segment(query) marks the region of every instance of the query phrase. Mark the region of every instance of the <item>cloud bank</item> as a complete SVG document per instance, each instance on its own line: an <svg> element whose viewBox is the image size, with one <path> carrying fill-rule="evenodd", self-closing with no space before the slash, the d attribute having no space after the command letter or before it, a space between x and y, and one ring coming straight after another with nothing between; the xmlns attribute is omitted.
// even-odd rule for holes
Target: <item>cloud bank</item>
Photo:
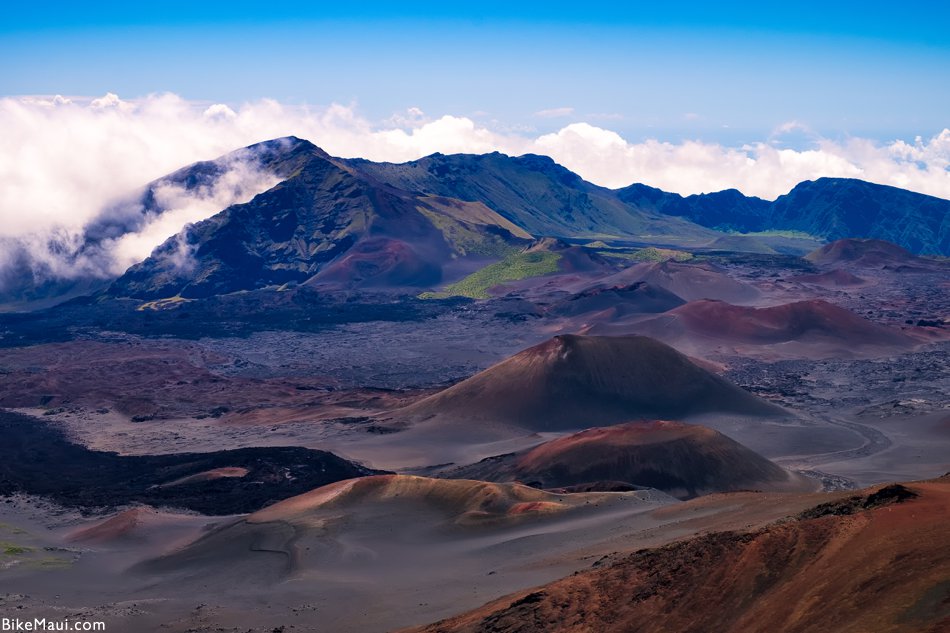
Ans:
<svg viewBox="0 0 950 633"><path fill-rule="evenodd" d="M87 272L94 274L97 269L110 276L118 276L132 265L144 259L157 246L189 224L202 220L233 204L246 201L279 183L279 178L262 169L253 155L240 153L218 161L221 170L202 184L187 186L181 182L163 179L153 183L149 188L150 199L147 207L137 198L110 208L108 222L101 213L95 220L94 228L111 233L92 249L87 246L80 261L69 266L74 269L84 264ZM62 276L66 271L59 270L57 275Z"/></svg>
<svg viewBox="0 0 950 633"><path fill-rule="evenodd" d="M361 116L355 107L335 104L328 107L292 106L265 99L235 108L220 104L196 104L169 93L128 101L111 94L96 98L0 98L0 238L15 238L38 247L48 235L58 235L64 249L108 208L149 182L190 163L215 157L268 138L293 135L310 140L333 155L399 162L438 152L545 154L594 183L614 188L640 182L686 195L735 187L747 194L773 199L799 182L823 176L854 177L950 199L950 128L931 138L881 143L855 137L840 143L815 136L808 150L781 149L770 139L736 148L698 141L671 143L653 139L633 144L609 129L583 122L572 123L553 133L534 136L491 129L466 117L448 115L432 118L415 107L377 124ZM201 220L274 184L249 163L235 165L219 186L193 192L170 189L164 192L166 214L149 218L131 234L108 241L109 264L97 264L102 275L111 275L143 257L186 223ZM566 106L537 114L580 118ZM789 122L776 127L776 136L801 127L801 123ZM45 253L51 272L59 253ZM75 265L61 266L56 274L67 274Z"/></svg>

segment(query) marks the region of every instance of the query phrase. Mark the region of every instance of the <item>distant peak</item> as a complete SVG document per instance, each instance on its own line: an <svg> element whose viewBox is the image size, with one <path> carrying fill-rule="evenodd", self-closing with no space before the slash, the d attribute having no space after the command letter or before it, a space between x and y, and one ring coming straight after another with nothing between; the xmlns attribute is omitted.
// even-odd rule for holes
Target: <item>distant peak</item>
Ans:
<svg viewBox="0 0 950 633"><path fill-rule="evenodd" d="M580 176L575 174L557 162L549 156L529 153L511 159L531 169L547 172L557 172L563 174L569 174L578 180L581 180ZM503 154L499 156L510 158Z"/></svg>
<svg viewBox="0 0 950 633"><path fill-rule="evenodd" d="M550 156L531 153L526 153L518 158L524 162L530 162L548 165L558 165Z"/></svg>
<svg viewBox="0 0 950 633"><path fill-rule="evenodd" d="M261 156L275 157L285 155L304 152L311 152L328 159L330 155L318 146L307 140L294 136L287 136L273 139L254 144L247 147L245 149Z"/></svg>
<svg viewBox="0 0 950 633"><path fill-rule="evenodd" d="M735 198L744 198L746 197L742 192L735 188L729 188L723 190L705 195L714 195L722 197Z"/></svg>

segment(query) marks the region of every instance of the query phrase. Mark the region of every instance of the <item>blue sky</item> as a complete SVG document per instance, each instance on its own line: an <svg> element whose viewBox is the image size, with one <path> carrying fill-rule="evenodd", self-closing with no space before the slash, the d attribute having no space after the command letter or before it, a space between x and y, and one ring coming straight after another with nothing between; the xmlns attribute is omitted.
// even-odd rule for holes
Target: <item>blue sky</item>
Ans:
<svg viewBox="0 0 950 633"><path fill-rule="evenodd" d="M4 5L0 26L0 237L66 232L75 235L115 199L182 166L264 140L292 134L309 139L334 155L400 162L437 152L545 154L593 183L616 188L639 182L686 195L732 188L772 200L800 182L826 176L859 178L950 199L950 3L903 1L757 3L719 2L523 2L488 0L461 6L447 1L375 2L269 1L21 2ZM119 249L136 261L180 227L156 223ZM217 212L225 202L187 201L170 217L192 222Z"/></svg>
<svg viewBox="0 0 950 633"><path fill-rule="evenodd" d="M95 96L114 91L126 99L169 90L189 100L235 104L269 97L285 103L354 104L368 120L381 120L413 106L431 115L463 115L494 129L544 133L578 120L610 128L635 141L653 137L674 142L692 138L735 145L767 139L783 122L795 121L826 138L857 136L880 140L933 135L950 124L950 70L949 5L932 2L799 2L772 9L774 3L632 2L620 7L604 2L481 2L459 8L451 3L200 2L123 3L21 3L5 7L0 27L0 95L66 94ZM807 143L810 133L799 131L788 143Z"/></svg>

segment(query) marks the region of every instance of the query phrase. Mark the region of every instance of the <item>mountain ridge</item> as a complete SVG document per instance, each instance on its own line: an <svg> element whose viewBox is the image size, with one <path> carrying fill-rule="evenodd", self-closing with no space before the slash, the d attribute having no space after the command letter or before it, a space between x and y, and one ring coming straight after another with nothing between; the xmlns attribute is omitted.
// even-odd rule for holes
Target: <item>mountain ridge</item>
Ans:
<svg viewBox="0 0 950 633"><path fill-rule="evenodd" d="M488 209L480 209L461 220L454 205L446 200L414 195L369 178L304 140L293 151L302 155L297 169L286 179L244 204L234 205L170 238L147 259L131 268L110 287L111 294L152 300L177 295L192 298L291 283L348 281L397 286L429 286L442 280L442 266L466 250L447 234L466 235L469 241L489 253L525 244L529 237ZM324 271L325 280L316 276ZM337 269L327 272L332 263Z"/></svg>
<svg viewBox="0 0 950 633"><path fill-rule="evenodd" d="M817 179L800 182L787 193L771 202L730 189L713 193L683 196L640 184L635 184L616 190L618 197L630 204L687 219L710 228L747 233L767 231L798 231L830 241L846 238L872 238L892 242L917 254L950 255L950 200L857 179L822 177Z"/></svg>
<svg viewBox="0 0 950 633"><path fill-rule="evenodd" d="M204 186L234 157L248 156L280 182L245 203L234 204L206 220L185 227L113 282L106 294L152 300L182 295L190 298L306 282L322 285L429 289L455 275L458 261L496 261L532 238L553 237L574 240L624 239L697 248L746 249L745 243L717 231L798 231L830 239L847 237L885 239L916 252L950 253L950 201L859 180L826 178L803 182L773 202L746 196L734 189L685 197L640 184L613 190L589 182L544 155L437 154L400 164L336 158L310 142L293 136L255 144L214 160L192 164L146 186L132 210L117 207L106 211L86 228L79 253L94 252L103 243L141 227L146 217L163 212L155 206L154 183L174 183L187 189ZM108 283L100 280L39 278L11 253L2 300L7 303L65 298L96 291ZM766 253L774 251L753 239L748 243Z"/></svg>
<svg viewBox="0 0 950 633"><path fill-rule="evenodd" d="M671 225L668 218L650 209L631 209L609 189L591 183L546 156L531 154L514 157L495 152L487 154L435 154L405 163L377 163L362 159L349 159L346 163L382 181L406 190L481 202L536 236L561 237L598 237L605 235L657 233L657 237L669 236L671 227L681 238L693 238L698 244L714 235L705 228L678 219Z"/></svg>

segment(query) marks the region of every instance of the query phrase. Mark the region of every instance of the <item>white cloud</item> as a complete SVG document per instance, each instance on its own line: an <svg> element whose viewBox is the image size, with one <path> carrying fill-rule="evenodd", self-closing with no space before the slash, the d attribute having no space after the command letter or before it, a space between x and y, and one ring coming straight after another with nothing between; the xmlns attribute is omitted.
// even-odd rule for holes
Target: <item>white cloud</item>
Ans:
<svg viewBox="0 0 950 633"><path fill-rule="evenodd" d="M534 113L533 116L541 118L560 118L572 115L575 111L573 107L559 107L557 108L545 109Z"/></svg>
<svg viewBox="0 0 950 633"><path fill-rule="evenodd" d="M128 110L133 107L131 104L122 100L115 93L108 93L102 97L98 98L92 100L89 105L91 108L98 109L113 108L117 109Z"/></svg>
<svg viewBox="0 0 950 633"><path fill-rule="evenodd" d="M361 116L354 105L290 106L268 99L236 106L195 104L169 93L128 101L111 94L96 99L41 97L0 99L0 237L34 238L54 233L74 237L110 203L161 176L194 161L209 159L261 140L289 135L307 138L334 155L392 161L408 161L435 152L483 153L496 150L515 155L531 152L548 155L592 182L615 188L638 181L685 195L733 187L769 199L784 193L800 181L825 176L856 177L950 199L950 129L934 137L884 143L858 138L835 142L815 136L806 149L785 149L771 145L768 138L738 148L697 141L671 143L653 139L633 144L608 128L588 123L572 123L554 133L538 136L521 128L507 129L460 116L429 117L414 107L380 124ZM234 188L205 192L201 200L177 201L168 217L153 219L141 233L115 242L115 266L124 266L182 228L181 223L202 220L229 203L250 196L269 183L249 177L250 186L235 193ZM772 135L809 132L798 122L779 125ZM547 112L569 114L567 107Z"/></svg>
<svg viewBox="0 0 950 633"><path fill-rule="evenodd" d="M102 250L109 254L105 263L109 266L108 273L118 275L134 264L146 258L154 248L171 236L179 233L184 226L207 218L230 205L249 200L255 195L276 185L280 179L260 169L250 156L243 159L239 156L227 166L227 170L210 185L200 187L196 190L187 190L180 185L172 183L160 183L154 190L155 203L164 211L160 214L147 216L144 225L139 230L123 235L104 244Z"/></svg>
<svg viewBox="0 0 950 633"><path fill-rule="evenodd" d="M203 115L206 119L219 120L223 119L226 120L234 119L237 115L230 107L224 104L213 104L204 111Z"/></svg>
<svg viewBox="0 0 950 633"><path fill-rule="evenodd" d="M55 95L51 97L46 96L22 97L21 101L32 105L48 107L54 107L64 105L72 104L72 99L59 95Z"/></svg>
<svg viewBox="0 0 950 633"><path fill-rule="evenodd" d="M780 124L773 129L771 136L776 136L793 132L800 132L809 134L813 133L810 127L806 124L795 120L787 121Z"/></svg>
<svg viewBox="0 0 950 633"><path fill-rule="evenodd" d="M132 265L146 258L154 248L176 233L179 238L178 258L180 267L190 264L190 249L183 239L183 227L206 218L235 203L247 201L255 195L275 185L280 179L261 169L253 154L239 152L220 163L222 171L206 184L193 185L189 188L171 180L160 180L151 187L151 199L148 209L135 197L108 206L93 230L96 240L86 244L81 229L54 225L10 238L0 235L0 274L5 266L15 263L20 256L26 255L35 278L111 277L120 275ZM116 227L126 232L110 237Z"/></svg>
<svg viewBox="0 0 950 633"><path fill-rule="evenodd" d="M385 126L393 128L413 128L424 124L430 120L421 108L415 107L409 107L405 111L395 113L385 122Z"/></svg>
<svg viewBox="0 0 950 633"><path fill-rule="evenodd" d="M632 144L614 132L584 123L577 123L565 127L556 133L539 137L530 144L531 150L546 154L589 180L608 187L621 187L636 181L683 194L690 194L736 188L747 194L772 199L787 192L799 182L825 176L858 178L882 184L887 184L950 199L950 129L928 140L917 139L913 145L900 141L882 144L865 139L855 138L838 143L816 137L810 149L799 150L778 148L765 141L736 148L697 141L672 143L650 140ZM802 130L797 124L782 131Z"/></svg>

